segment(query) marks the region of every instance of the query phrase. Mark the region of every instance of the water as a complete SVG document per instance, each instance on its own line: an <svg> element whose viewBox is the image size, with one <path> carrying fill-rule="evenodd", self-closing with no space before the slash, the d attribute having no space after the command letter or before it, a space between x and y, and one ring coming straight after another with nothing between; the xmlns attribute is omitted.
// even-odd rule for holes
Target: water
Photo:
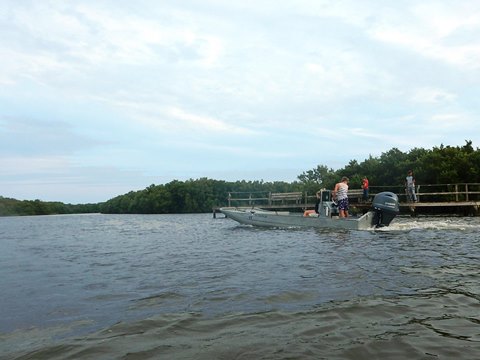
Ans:
<svg viewBox="0 0 480 360"><path fill-rule="evenodd" d="M212 219L211 214L191 215L78 215L0 218L0 359L271 359L474 359L480 357L480 252L480 218L396 218L390 228L379 231L338 231L311 229L262 229L239 225L228 219Z"/></svg>

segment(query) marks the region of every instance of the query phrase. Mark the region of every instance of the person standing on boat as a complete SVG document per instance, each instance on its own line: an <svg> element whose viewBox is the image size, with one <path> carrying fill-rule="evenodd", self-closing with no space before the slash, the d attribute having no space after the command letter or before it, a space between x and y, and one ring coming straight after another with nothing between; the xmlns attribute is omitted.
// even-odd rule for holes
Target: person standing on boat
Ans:
<svg viewBox="0 0 480 360"><path fill-rule="evenodd" d="M336 184L332 194L334 199L337 203L340 218L347 218L348 216L349 205L348 196L348 186L349 178L344 176L339 183Z"/></svg>
<svg viewBox="0 0 480 360"><path fill-rule="evenodd" d="M417 202L417 199L415 191L415 178L412 170L409 170L406 177L405 182L406 189L408 197L410 201Z"/></svg>
<svg viewBox="0 0 480 360"><path fill-rule="evenodd" d="M362 181L363 196L363 200L366 202L368 200L369 192L369 181L367 177L365 176Z"/></svg>
<svg viewBox="0 0 480 360"><path fill-rule="evenodd" d="M318 215L319 211L319 207L321 200L321 190L320 190L316 192L316 198L315 209L314 207L315 213L317 213Z"/></svg>

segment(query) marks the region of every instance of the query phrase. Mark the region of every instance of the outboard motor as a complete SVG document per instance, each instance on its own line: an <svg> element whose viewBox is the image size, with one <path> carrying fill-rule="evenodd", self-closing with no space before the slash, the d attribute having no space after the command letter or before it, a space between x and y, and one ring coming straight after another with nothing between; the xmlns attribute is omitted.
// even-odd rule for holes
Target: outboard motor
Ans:
<svg viewBox="0 0 480 360"><path fill-rule="evenodd" d="M388 226L390 223L399 212L399 201L397 195L391 192L382 192L377 194L376 194L372 202L372 206L375 212L373 223L377 227Z"/></svg>

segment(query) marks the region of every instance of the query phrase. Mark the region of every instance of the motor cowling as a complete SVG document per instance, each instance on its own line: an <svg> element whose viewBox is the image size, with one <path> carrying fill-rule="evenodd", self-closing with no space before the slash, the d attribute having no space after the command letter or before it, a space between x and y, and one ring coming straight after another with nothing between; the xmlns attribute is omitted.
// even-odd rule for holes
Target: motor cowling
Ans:
<svg viewBox="0 0 480 360"><path fill-rule="evenodd" d="M375 214L374 223L377 227L388 226L395 216L399 214L399 202L398 197L395 193L389 192L382 192L375 195L372 204Z"/></svg>

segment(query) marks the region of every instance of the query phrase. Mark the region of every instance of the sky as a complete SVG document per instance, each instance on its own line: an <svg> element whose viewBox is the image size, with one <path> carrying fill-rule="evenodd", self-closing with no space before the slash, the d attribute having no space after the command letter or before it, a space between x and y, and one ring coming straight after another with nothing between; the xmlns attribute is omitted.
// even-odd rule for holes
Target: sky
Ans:
<svg viewBox="0 0 480 360"><path fill-rule="evenodd" d="M224 181L253 180L294 182L297 176L320 165L339 170L353 160L360 162L395 148L405 152L418 147L429 149L439 145L462 146L470 139L475 149L480 146L480 0L387 1L359 0L238 0L104 0L66 1L1 0L0 15L0 196L26 200L60 201L67 203L94 203L149 186L205 177Z"/></svg>

